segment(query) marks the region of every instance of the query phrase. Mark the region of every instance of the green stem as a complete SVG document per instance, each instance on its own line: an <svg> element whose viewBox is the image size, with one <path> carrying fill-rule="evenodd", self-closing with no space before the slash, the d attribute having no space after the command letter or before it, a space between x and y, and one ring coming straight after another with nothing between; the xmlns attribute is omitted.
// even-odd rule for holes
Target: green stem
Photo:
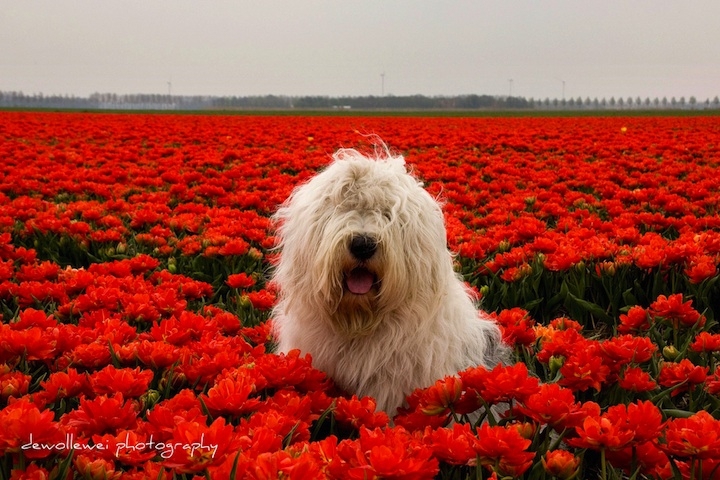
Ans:
<svg viewBox="0 0 720 480"><path fill-rule="evenodd" d="M696 479L695 474L695 461L693 458L690 462L690 474L689 478L692 480Z"/></svg>

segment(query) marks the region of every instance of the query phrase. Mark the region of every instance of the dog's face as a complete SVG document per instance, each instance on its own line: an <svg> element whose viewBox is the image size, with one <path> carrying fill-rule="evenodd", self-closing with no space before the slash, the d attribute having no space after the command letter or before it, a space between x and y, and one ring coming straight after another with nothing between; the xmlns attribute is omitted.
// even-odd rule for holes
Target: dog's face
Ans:
<svg viewBox="0 0 720 480"><path fill-rule="evenodd" d="M278 213L281 259L274 274L287 308L294 308L293 302L300 302L322 311L320 317L328 319L336 331L349 337L363 336L370 333L395 310L410 302L415 304L438 291L440 265L447 261L446 237L442 213L438 204L406 170L402 158L369 159L351 151L336 156L336 161L306 184L297 188L283 208Z"/></svg>

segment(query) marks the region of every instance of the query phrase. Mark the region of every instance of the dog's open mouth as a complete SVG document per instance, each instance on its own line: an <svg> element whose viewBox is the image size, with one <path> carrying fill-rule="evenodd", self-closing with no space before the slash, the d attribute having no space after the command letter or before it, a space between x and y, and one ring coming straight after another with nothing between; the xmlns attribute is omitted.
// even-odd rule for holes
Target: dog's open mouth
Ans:
<svg viewBox="0 0 720 480"><path fill-rule="evenodd" d="M345 277L345 284L347 289L352 293L358 295L364 295L368 293L376 282L376 275L364 267L358 267L347 273Z"/></svg>

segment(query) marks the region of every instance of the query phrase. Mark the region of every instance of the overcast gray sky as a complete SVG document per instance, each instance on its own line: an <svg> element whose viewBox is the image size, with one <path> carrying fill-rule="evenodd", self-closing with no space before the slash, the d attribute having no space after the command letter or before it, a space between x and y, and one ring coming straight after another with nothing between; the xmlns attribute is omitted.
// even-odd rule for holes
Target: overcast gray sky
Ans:
<svg viewBox="0 0 720 480"><path fill-rule="evenodd" d="M700 101L720 95L720 0L495 0L489 1L351 0L202 0L0 0L0 90L31 93L88 95L94 92L137 93L167 93L169 81L174 95L377 95L384 94L405 95L506 94L537 98L556 98L569 97L696 97Z"/></svg>

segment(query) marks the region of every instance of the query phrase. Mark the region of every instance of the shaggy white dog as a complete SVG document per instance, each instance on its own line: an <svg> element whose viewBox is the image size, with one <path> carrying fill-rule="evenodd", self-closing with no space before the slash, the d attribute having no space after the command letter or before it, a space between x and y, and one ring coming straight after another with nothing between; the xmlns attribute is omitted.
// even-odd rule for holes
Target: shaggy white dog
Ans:
<svg viewBox="0 0 720 480"><path fill-rule="evenodd" d="M339 386L352 393L375 398L379 408L392 415L414 389L430 386L437 380L469 367L479 365L490 367L504 360L507 348L502 344L499 328L490 318L476 309L473 295L453 270L452 256L447 247L443 214L439 205L412 175L408 174L402 157L367 158L356 151L344 149L337 152L331 165L308 182L295 190L276 215L278 244L282 252L274 272L274 280L279 288L279 300L274 312L274 324L280 353L296 349L312 355L314 365L328 374Z"/></svg>

